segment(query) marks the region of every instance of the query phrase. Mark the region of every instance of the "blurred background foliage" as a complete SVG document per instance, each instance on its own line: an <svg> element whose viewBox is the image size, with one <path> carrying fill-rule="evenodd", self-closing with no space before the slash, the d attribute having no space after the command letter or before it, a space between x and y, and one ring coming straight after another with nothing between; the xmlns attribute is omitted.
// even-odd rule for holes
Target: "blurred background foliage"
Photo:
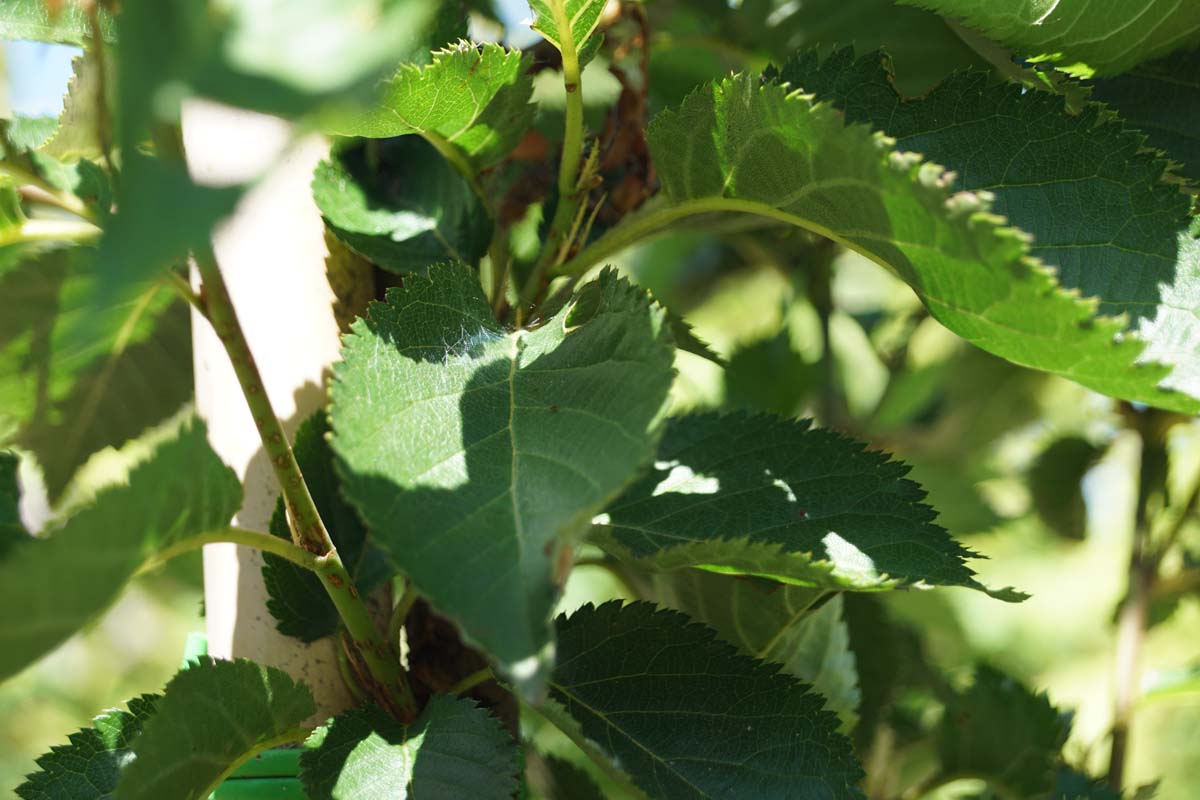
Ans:
<svg viewBox="0 0 1200 800"><path fill-rule="evenodd" d="M931 765L939 730L980 665L990 666L1040 692L1071 718L1064 751L1069 761L1098 775L1106 768L1113 701L1114 619L1125 589L1137 498L1141 443L1134 429L1147 415L1061 379L1021 369L968 346L929 317L908 287L871 263L798 231L760 226L721 230L706 228L667 236L621 254L616 263L686 319L726 362L726 369L684 352L679 357L674 409L754 409L811 417L903 457L954 535L988 558L972 564L988 586L1017 586L1032 598L1013 605L964 589L844 597L843 612L856 664L860 702L854 734L872 782L911 782ZM806 44L856 41L860 50L891 45L901 87L918 93L955 68L987 66L952 30L922 11L895 8L885 0L780 4L747 2L735 11L720 0L677 4L660 0L647 6L651 37L649 112L676 102L695 84L733 68L759 67ZM178 666L188 632L203 629L198 555L140 579L102 620L0 690L0 786L14 786L33 765L33 758L102 710L163 684ZM1158 782L1157 797L1174 800L1200 796L1200 529L1187 519L1154 601L1130 752L1130 785ZM71 48L13 43L5 46L0 112L52 116L70 71ZM1167 437L1168 483L1183 495L1200 475L1200 423L1172 418ZM118 450L99 453L67 488L60 509L121 476L161 429ZM620 54L607 53L590 64L583 80L590 128L599 131L623 87L607 68ZM564 610L631 590L601 568L584 566L574 572L561 604ZM495 38L506 22L508 42L522 46L537 40L516 22L529 14L521 2L506 2L479 15L472 34ZM35 531L51 518L35 463L23 460L24 516ZM558 78L548 70L538 77L539 128L560 128ZM536 251L537 214L513 231L516 253ZM540 749L574 759L570 745L547 728L533 739ZM1005 683L983 668L972 691L1003 693ZM974 784L948 784L936 797L981 796Z"/></svg>

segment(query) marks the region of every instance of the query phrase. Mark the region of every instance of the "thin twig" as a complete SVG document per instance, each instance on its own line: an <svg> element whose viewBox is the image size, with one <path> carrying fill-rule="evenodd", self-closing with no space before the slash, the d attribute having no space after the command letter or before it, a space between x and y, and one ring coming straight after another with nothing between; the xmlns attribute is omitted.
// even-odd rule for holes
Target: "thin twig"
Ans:
<svg viewBox="0 0 1200 800"><path fill-rule="evenodd" d="M493 679L494 675L490 667L484 667L465 677L450 687L448 691L449 694L460 695L464 694L479 685Z"/></svg>

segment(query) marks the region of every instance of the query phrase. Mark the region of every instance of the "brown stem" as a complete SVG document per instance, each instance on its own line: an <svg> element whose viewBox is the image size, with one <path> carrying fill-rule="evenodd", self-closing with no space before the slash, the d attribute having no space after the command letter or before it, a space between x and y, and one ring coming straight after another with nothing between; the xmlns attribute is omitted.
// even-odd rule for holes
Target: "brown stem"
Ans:
<svg viewBox="0 0 1200 800"><path fill-rule="evenodd" d="M1155 504L1161 502L1166 480L1167 455L1163 433L1153 410L1141 413L1131 411L1142 440L1138 501L1128 571L1128 588L1118 615L1114 677L1113 720L1109 769L1107 778L1110 788L1119 792L1123 785L1133 713L1140 679L1140 661L1148 623L1150 600L1153 594L1158 562L1149 551L1150 528Z"/></svg>

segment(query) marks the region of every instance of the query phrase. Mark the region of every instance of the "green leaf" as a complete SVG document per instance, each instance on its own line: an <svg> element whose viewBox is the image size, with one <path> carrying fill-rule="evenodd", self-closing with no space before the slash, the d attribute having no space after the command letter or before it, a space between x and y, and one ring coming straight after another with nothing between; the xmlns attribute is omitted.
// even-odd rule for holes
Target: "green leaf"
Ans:
<svg viewBox="0 0 1200 800"><path fill-rule="evenodd" d="M357 89L370 87L381 70L427 49L427 38L441 5L427 0L280 0L233 4L222 14L210 13L206 0L163 3L156 0L125 0L117 19L119 39L116 130L123 165L116 214L101 240L95 268L104 278L92 302L98 307L131 297L154 272L182 260L188 252L207 245L213 226L231 211L244 186L212 187L195 185L180 163L162 163L141 154L140 148L153 131L170 131L179 125L182 101L193 94L241 107L288 116L306 114ZM145 219L155 219L153 234L147 235Z"/></svg>
<svg viewBox="0 0 1200 800"><path fill-rule="evenodd" d="M1083 437L1068 436L1056 440L1038 455L1028 473L1028 482L1034 508L1051 532L1068 539L1082 540L1086 534L1087 522L1087 510L1081 481L1106 451Z"/></svg>
<svg viewBox="0 0 1200 800"><path fill-rule="evenodd" d="M1137 373L1112 364L1112 375L1092 377L1049 367L1103 393L1194 412L1200 392L1200 319L1200 246L1191 230L1191 198L1165 170L1167 163L1142 148L1142 138L1092 104L1074 116L1064 113L1063 98L1009 84L995 84L978 72L955 75L922 98L906 102L893 91L885 63L877 53L855 60L847 49L820 64L813 53L801 55L782 70L781 78L844 110L848 120L870 124L896 140L898 149L918 152L955 172L953 188L987 192L994 198L993 209L1033 238L1029 253L1056 270L1059 284L1099 301L1100 314L1128 316L1121 338L1149 343L1137 360L1168 365L1174 370L1157 388L1178 390L1183 396L1133 389L1128 385ZM1053 353L1043 344L1041 352L1019 358L994 350L1013 361L1045 369ZM1038 302L1047 314L1063 314L1042 300ZM1148 364L1136 371L1153 374L1157 368ZM1040 313L1031 307L1021 310L1026 318Z"/></svg>
<svg viewBox="0 0 1200 800"><path fill-rule="evenodd" d="M73 60L72 65L73 74L63 101L63 109L57 120L57 127L53 135L39 147L40 152L61 160L98 158L103 152L98 136L97 104L100 90L105 89L109 94L106 100L110 107L114 104L113 91L115 80L112 57L100 58L93 49Z"/></svg>
<svg viewBox="0 0 1200 800"><path fill-rule="evenodd" d="M488 248L494 225L482 203L466 180L426 142L414 136L372 143L343 152L333 161L322 161L315 170L312 195L332 232L350 247L383 268L400 273L423 272L432 264L450 259L475 265Z"/></svg>
<svg viewBox="0 0 1200 800"><path fill-rule="evenodd" d="M168 682L155 714L146 723L142 734L132 743L135 760L122 771L115 800L203 800L242 761L269 747L303 738L306 732L298 727L317 710L309 689L281 670L244 660L219 661L203 656Z"/></svg>
<svg viewBox="0 0 1200 800"><path fill-rule="evenodd" d="M207 247L214 224L231 212L241 194L241 187L208 187L195 184L181 166L171 165L127 149L116 204L119 209L106 227L94 256L92 267L98 278L88 299L91 304L89 316L101 308L133 302L156 279L163 268L174 268L183 261L189 251ZM97 335L97 330L82 324L75 344L85 341ZM155 219L153 231L147 231L145 219Z"/></svg>
<svg viewBox="0 0 1200 800"><path fill-rule="evenodd" d="M860 752L867 752L880 726L887 723L896 707L910 690L928 690L937 695L945 681L940 673L930 666L917 633L902 623L890 617L878 596L860 593L843 595L843 616L849 635L851 649L854 654L861 701L858 708L858 724L854 731L854 738Z"/></svg>
<svg viewBox="0 0 1200 800"><path fill-rule="evenodd" d="M689 96L679 111L662 112L651 124L647 138L669 202L629 219L576 258L590 264L626 243L696 214L721 211L750 213L803 227L831 238L884 265L910 284L940 323L981 348L1019 364L1061 374L1106 394L1181 410L1200 409L1196 398L1158 386L1170 369L1153 363L1136 363L1144 346L1126 333L1121 321L1094 316L1095 305L1059 288L1049 271L1029 255L1027 237L990 213L985 195L953 190L952 177L913 154L896 152L890 140L859 126L846 126L837 110L773 83L762 85L752 76L734 77ZM1149 351L1144 357L1168 359L1171 354ZM1171 387L1187 378L1170 380Z"/></svg>
<svg viewBox="0 0 1200 800"><path fill-rule="evenodd" d="M1061 749L1070 731L1070 715L1058 713L1044 694L1035 694L1017 682L994 669L984 666L976 671L974 683L967 691L949 701L935 739L944 774L969 774L1000 782L1019 796L1032 797L1053 790Z"/></svg>
<svg viewBox="0 0 1200 800"><path fill-rule="evenodd" d="M696 15L697 39L719 30L719 42L728 43L766 60L783 61L801 48L853 43L863 50L885 48L897 64L897 83L903 92L916 96L955 70L986 65L937 14L896 4L893 0L856 0L850 3L839 0L807 0L799 3L786 0L753 0L732 5L726 0L679 0L665 3L658 0L646 8L654 21L676 33L691 15ZM670 60L673 50L688 47L687 36L680 43L666 42L651 50L651 59ZM704 80L718 79L725 70L701 76Z"/></svg>
<svg viewBox="0 0 1200 800"><path fill-rule="evenodd" d="M119 446L176 413L192 397L191 342L189 310L165 281L148 284L130 298L99 307L92 304L101 279L91 269L88 250L80 249L50 253L27 261L0 277L0 406L17 427L14 442L33 451L41 465L50 499L58 498L78 467L99 449Z"/></svg>
<svg viewBox="0 0 1200 800"><path fill-rule="evenodd" d="M1172 160L1181 163L1179 172L1195 182L1200 180L1200 50L1180 52L1160 60L1143 63L1125 73L1090 83L1091 99L1102 102L1118 112L1130 125L1145 133L1147 145L1164 151Z"/></svg>
<svg viewBox="0 0 1200 800"><path fill-rule="evenodd" d="M293 451L322 520L361 596L368 596L391 577L392 571L384 555L369 542L367 531L353 509L341 496L327 437L329 429L326 413L319 411L304 421L296 432L293 444ZM341 621L338 613L315 573L278 556L263 552L262 574L269 597L267 607L278 623L276 627L282 633L308 642L333 634ZM284 504L280 497L270 522L270 533L290 542L291 535Z"/></svg>
<svg viewBox="0 0 1200 800"><path fill-rule="evenodd" d="M96 163L82 159L64 162L43 152L30 153L30 160L35 166L39 175L52 186L75 195L94 212L98 220L106 221L110 218L113 200L113 188L107 172Z"/></svg>
<svg viewBox="0 0 1200 800"><path fill-rule="evenodd" d="M53 648L107 608L138 569L159 550L193 535L226 527L241 501L241 488L235 474L220 461L207 442L203 425L196 422L185 427L177 437L158 447L151 457L132 471L126 483L100 491L93 501L49 533L48 538L14 549L0 564L0 601L7 610L8 620L0 630L0 679L11 676Z"/></svg>
<svg viewBox="0 0 1200 800"><path fill-rule="evenodd" d="M1052 797L1064 800L1122 800L1121 792L1111 789L1104 779L1094 779L1083 773L1073 769L1064 767L1059 770ZM1131 798L1137 800L1139 793L1134 793Z"/></svg>
<svg viewBox="0 0 1200 800"><path fill-rule="evenodd" d="M43 145L54 133L57 127L57 120L52 117L31 117L17 116L7 123L5 150L10 148L22 151L27 151L35 149Z"/></svg>
<svg viewBox="0 0 1200 800"><path fill-rule="evenodd" d="M558 50L563 50L563 37L557 21L560 17L566 21L570 31L573 48L579 55L579 66L584 66L595 54L601 42L602 36L594 35L608 0L528 0L534 15L532 29L540 34Z"/></svg>
<svg viewBox="0 0 1200 800"><path fill-rule="evenodd" d="M1164 55L1176 49L1200 42L1200 5L1172 0L1146 0L1134 11L1128 6L1103 0L1061 0L1049 3L1032 0L899 0L905 4L923 7L955 19L1024 56L1049 63L1068 72L1079 75L1119 73L1144 60Z"/></svg>
<svg viewBox="0 0 1200 800"><path fill-rule="evenodd" d="M517 789L518 761L516 743L497 720L471 700L435 694L411 726L396 721L375 705L352 710L340 715L311 737L301 758L301 779L311 800L391 800L395 798L458 797L485 800L509 800Z"/></svg>
<svg viewBox="0 0 1200 800"><path fill-rule="evenodd" d="M716 639L713 631L676 612L657 610L649 603L622 604L616 600L596 608L589 605L556 621L558 660L551 680L551 697L565 707L591 742L624 770L645 793L662 800L685 798L862 798L856 786L862 775L849 741L836 732L837 716L822 709L822 699L772 665L757 662Z"/></svg>
<svg viewBox="0 0 1200 800"><path fill-rule="evenodd" d="M621 489L653 451L672 374L673 348L661 310L642 292L610 270L582 289L573 302L536 330L505 331L493 317L476 275L462 265L437 265L425 277L409 276L403 288L389 290L387 304L375 303L344 340L341 363L334 367L331 417L345 496L358 508L377 542L439 611L457 621L468 637L492 654L524 688L535 692L550 648L549 624L558 580L555 562L606 501Z"/></svg>
<svg viewBox="0 0 1200 800"><path fill-rule="evenodd" d="M696 335L691 325L679 314L667 309L667 319L669 327L677 348L720 365L726 362L714 351L709 344Z"/></svg>
<svg viewBox="0 0 1200 800"><path fill-rule="evenodd" d="M128 711L112 710L94 719L92 727L83 729L70 736L67 745L56 746L36 760L40 772L27 776L27 781L16 789L16 795L24 800L107 800L113 797L122 771L133 760L132 745L156 710L160 695L142 695L127 702Z"/></svg>
<svg viewBox="0 0 1200 800"><path fill-rule="evenodd" d="M822 591L750 578L720 575L700 570L680 570L653 576L654 596L658 603L685 613L694 620L712 627L720 637L755 659L779 664L781 671L811 685L826 701L826 708L837 713L846 729L853 727L860 698L854 654L849 650L849 636L842 614L842 598L837 594L817 608L817 603L824 595Z"/></svg>
<svg viewBox="0 0 1200 800"><path fill-rule="evenodd" d="M337 135L382 138L416 133L439 139L462 154L476 171L492 166L509 153L532 123L535 107L529 103L532 90L531 59L526 55L489 43L478 46L468 41L461 41L450 47L434 53L432 63L422 68L407 63L383 86L381 99L367 110L357 114L345 114L327 123L326 128Z"/></svg>
<svg viewBox="0 0 1200 800"><path fill-rule="evenodd" d="M526 775L531 782L536 781L536 790L531 795L541 800L605 800L605 795L586 770L573 762L559 756L538 754L534 763L527 771ZM536 769L536 776L532 774Z"/></svg>
<svg viewBox="0 0 1200 800"><path fill-rule="evenodd" d="M17 454L7 451L0 451L0 559L4 558L11 549L29 541L29 533L25 528L20 516L20 486L18 476L18 471L20 460Z"/></svg>
<svg viewBox="0 0 1200 800"><path fill-rule="evenodd" d="M77 45L91 44L92 33L86 12L82 10L82 3L71 0L66 0L57 14L50 10L50 4L43 0L5 0L0 12L0 38L29 40ZM111 16L105 11L101 11L101 30L103 39L110 42L114 37Z"/></svg>
<svg viewBox="0 0 1200 800"><path fill-rule="evenodd" d="M785 328L772 336L744 344L731 355L723 375L725 406L731 409L744 409L770 412L785 417L791 417L802 411L804 402L820 382L818 365L806 361L792 343L790 331Z"/></svg>
<svg viewBox="0 0 1200 800"><path fill-rule="evenodd" d="M809 427L811 422L740 413L723 416L711 413L670 419L651 468L595 520L597 541L610 552L653 568L702 567L720 572L758 575L794 584L829 589L873 590L906 585L961 585L983 590L964 560L974 555L933 522L936 513L922 502L925 492L904 477L909 468L836 433ZM1019 593L1007 590L994 594L1009 600L1021 599Z"/></svg>

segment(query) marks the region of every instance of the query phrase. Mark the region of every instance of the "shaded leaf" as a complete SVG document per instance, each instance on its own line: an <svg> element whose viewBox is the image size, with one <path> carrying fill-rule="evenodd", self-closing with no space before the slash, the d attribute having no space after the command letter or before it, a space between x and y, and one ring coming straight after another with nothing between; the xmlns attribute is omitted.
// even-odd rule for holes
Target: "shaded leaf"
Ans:
<svg viewBox="0 0 1200 800"><path fill-rule="evenodd" d="M152 455L129 474L128 483L101 490L92 502L49 532L48 537L14 549L0 564L0 600L10 615L0 630L0 677L11 676L50 650L107 608L130 578L156 552L191 535L224 528L241 503L241 487L234 473L222 463L208 444L202 423L188 424L177 437L159 446Z"/></svg>
<svg viewBox="0 0 1200 800"><path fill-rule="evenodd" d="M1172 0L1145 0L1133 14L1128 6L1103 0L1061 0L1051 3L1031 2L1027 0L899 0L906 4L920 6L958 20L1022 55L1050 63L1069 72L1086 75L1093 71L1105 74L1121 72L1144 60L1164 55L1172 50L1200 42L1200 5Z"/></svg>
<svg viewBox="0 0 1200 800"><path fill-rule="evenodd" d="M687 23L693 17L697 39L713 31L720 31L719 40L778 63L802 48L854 43L863 50L885 48L897 64L897 84L907 95L919 94L955 70L986 65L938 15L926 10L899 5L891 0L856 0L853 4L836 0L809 0L799 3L782 0L753 0L732 5L724 0L657 0L646 8L657 25L682 34L690 33ZM689 52L686 38L681 42L666 42L651 50L651 61L660 59L660 65ZM709 70L695 79L691 86L723 76L728 70ZM650 91L657 91L654 79Z"/></svg>
<svg viewBox="0 0 1200 800"><path fill-rule="evenodd" d="M825 700L828 709L838 714L845 730L853 727L860 698L854 654L849 650L849 635L842 614L842 596L837 594L818 606L823 595L822 591L750 578L720 575L701 570L679 570L654 576L655 598L660 604L682 611L694 620L710 626L725 640L755 659L779 664L782 672L811 685Z"/></svg>
<svg viewBox="0 0 1200 800"><path fill-rule="evenodd" d="M369 311L346 338L331 390L334 451L339 457L345 495L361 512L377 542L440 612L450 617L524 686L536 687L550 644L549 620L559 580L555 562L592 516L652 454L672 374L673 347L661 312L644 293L608 270L581 291L574 301L538 329L507 332L495 321L476 275L462 265L437 265L424 277L412 276Z"/></svg>
<svg viewBox="0 0 1200 800"><path fill-rule="evenodd" d="M1048 792L1054 787L1061 749L1070 731L1071 717L1056 710L1044 694L1035 694L1014 680L989 667L983 666L976 670L974 683L965 693L955 696L947 705L936 739L943 772L947 774L966 773L997 781L1022 796L1029 797Z"/></svg>
<svg viewBox="0 0 1200 800"><path fill-rule="evenodd" d="M1191 200L1155 153L1142 149L1142 137L1093 104L1074 115L1065 114L1062 97L1009 84L993 84L985 75L974 73L955 75L919 100L903 101L891 87L885 61L876 53L856 60L847 49L819 64L813 53L801 55L782 70L782 78L842 108L849 120L867 123L896 139L897 147L917 152L954 171L956 188L991 193L994 210L1032 237L1030 253L1055 269L1060 284L1099 301L1098 312L1109 315L1127 314L1125 337L1149 343L1137 360L1173 366L1173 371L1159 386L1192 395L1177 398L1140 394L1136 399L1176 408L1193 408L1200 391L1200 362L1195 355L1200 344L1200 247L1191 228ZM1102 392L1124 397L1126 392L1114 381L1092 381L1067 372L1060 372ZM1015 361L1040 368L1045 354Z"/></svg>
<svg viewBox="0 0 1200 800"><path fill-rule="evenodd" d="M477 45L461 40L451 47L434 53L432 63L424 67L406 64L383 86L381 98L370 109L357 114L345 113L325 125L327 129L339 135L383 138L415 133L437 137L462 153L477 170L492 166L510 152L532 123L535 108L529 102L532 90L529 57L491 43Z"/></svg>
<svg viewBox="0 0 1200 800"><path fill-rule="evenodd" d="M319 411L304 421L296 432L293 444L293 451L317 508L343 563L354 580L360 595L367 596L391 577L392 573L384 555L369 542L367 530L353 509L341 496L327 437L329 427L326 413ZM315 573L278 556L264 552L262 574L269 597L266 606L277 621L277 629L282 633L308 642L334 633L340 621L338 613ZM290 542L291 535L284 504L280 497L270 522L270 533Z"/></svg>
<svg viewBox="0 0 1200 800"><path fill-rule="evenodd" d="M670 204L625 222L623 240L643 230L648 233L693 214L719 211L752 213L803 227L829 237L888 267L912 286L937 320L970 342L1016 363L1057 373L1111 395L1179 409L1200 408L1198 399L1158 386L1170 370L1156 364L1136 364L1144 345L1124 333L1122 322L1094 316L1095 306L1059 288L1050 272L1029 256L1027 238L990 213L985 196L952 190L952 176L912 154L895 152L889 140L862 127L844 125L839 112L771 82L763 86L751 76L734 77L689 96L679 111L662 112L651 124L647 137ZM602 238L578 258L598 257L612 247Z"/></svg>
<svg viewBox="0 0 1200 800"><path fill-rule="evenodd" d="M189 310L164 280L151 283L126 300L99 307L92 305L100 278L91 269L86 250L75 249L27 259L20 266L0 276L0 404L16 428L14 442L33 451L41 465L50 499L58 498L79 466L98 450L121 445L176 413L192 397L191 340Z"/></svg>
<svg viewBox="0 0 1200 800"><path fill-rule="evenodd" d="M395 798L478 798L482 800L509 800L517 788L518 761L516 743L497 720L471 700L436 694L413 723L407 726L391 718L376 705L347 711L313 734L301 759L301 778L308 796L315 800L391 800Z"/></svg>
<svg viewBox="0 0 1200 800"><path fill-rule="evenodd" d="M1193 181L1200 181L1200 49L1187 52L1180 52L1160 60L1143 63L1124 73L1090 83L1091 99L1102 102L1115 110L1132 126L1145 133L1147 145L1162 150L1171 159L1181 164L1179 171Z"/></svg>
<svg viewBox="0 0 1200 800"><path fill-rule="evenodd" d="M1056 440L1040 453L1029 471L1028 482L1035 510L1053 533L1069 539L1080 540L1085 537L1087 525L1087 509L1083 493L1082 481L1086 474L1098 461L1106 450L1081 437L1067 436Z"/></svg>
<svg viewBox="0 0 1200 800"><path fill-rule="evenodd" d="M488 249L494 225L482 203L465 179L427 143L415 137L405 137L390 141L372 143L343 152L334 160L321 162L315 170L312 196L333 233L350 247L382 268L401 273L423 272L432 264L449 259L475 264ZM378 163L372 163L371 148L377 148Z"/></svg>
<svg viewBox="0 0 1200 800"><path fill-rule="evenodd" d="M189 251L206 245L214 225L231 211L243 186L209 187L195 184L180 164L163 162L141 154L140 147L158 130L157 146L179 125L181 103L193 94L232 105L287 116L303 115L355 89L367 89L382 70L428 48L427 38L441 3L418 0L283 0L233 4L222 14L210 14L206 0L163 3L156 0L124 0L117 22L119 43L115 127L123 165L116 214L106 229L96 257L96 269L103 277L92 300L97 308L130 298L155 271L183 259ZM145 219L155 219L153 235L146 235ZM169 162L177 161L171 153L159 152Z"/></svg>
<svg viewBox="0 0 1200 800"><path fill-rule="evenodd" d="M551 696L578 721L585 736L625 771L640 788L654 798L862 798L856 786L862 774L849 741L836 732L837 716L822 709L822 699L773 666L754 661L716 639L713 631L675 612L658 610L646 602L623 606L615 600L596 608L589 605L556 620L558 659L551 682Z"/></svg>
<svg viewBox="0 0 1200 800"><path fill-rule="evenodd" d="M831 589L878 589L904 585L959 585L982 589L964 560L973 555L934 522L935 512L922 502L925 492L904 477L909 468L836 433L811 427L811 423L760 415L711 413L670 420L651 468L596 520L598 543L615 554L660 570L695 565L727 573L754 574L800 585ZM994 594L1008 600L1021 599L1021 594L1006 590Z"/></svg>
<svg viewBox="0 0 1200 800"><path fill-rule="evenodd" d="M530 796L543 800L605 800L605 795L586 770L573 762L559 756L538 754L532 764L527 768L526 777L532 783L536 783L536 790Z"/></svg>
<svg viewBox="0 0 1200 800"><path fill-rule="evenodd" d="M859 723L854 732L854 738L860 752L865 752L873 741L878 725L886 721L897 702L905 691L915 688L940 687L945 681L928 663L923 651L921 640L913 630L889 617L880 598L866 594L844 594L843 598L843 615L850 640L850 648L854 654L861 701L859 705Z"/></svg>
<svg viewBox="0 0 1200 800"><path fill-rule="evenodd" d="M808 363L792 344L790 332L786 328L775 335L745 344L732 353L723 375L725 404L728 408L765 411L789 418L801 410L803 403L819 383L819 365Z"/></svg>
<svg viewBox="0 0 1200 800"><path fill-rule="evenodd" d="M1084 773L1065 767L1059 770L1053 793L1054 798L1064 800L1122 800L1122 794L1110 788L1103 779L1094 779ZM1138 792L1131 796L1136 800Z"/></svg>
<svg viewBox="0 0 1200 800"><path fill-rule="evenodd" d="M279 669L262 666L246 660L219 661L201 655L196 662L175 675L164 690L155 714L145 724L143 732L133 743L134 761L122 770L115 800L202 800L240 763L265 748L304 737L300 724L317 710L309 689Z"/></svg>
<svg viewBox="0 0 1200 800"><path fill-rule="evenodd" d="M677 348L720 365L726 362L713 350L709 344L696 335L691 325L680 315L667 309L667 321Z"/></svg>
<svg viewBox="0 0 1200 800"><path fill-rule="evenodd" d="M95 718L92 727L83 729L69 736L67 745L56 746L36 760L40 772L27 776L27 781L16 789L16 795L24 800L107 800L113 797L122 771L133 760L132 745L156 710L160 695L142 695L127 702L128 711L113 710Z"/></svg>
<svg viewBox="0 0 1200 800"><path fill-rule="evenodd" d="M11 549L29 541L29 533L25 528L20 517L20 487L18 478L19 458L16 454L8 451L0 451L0 559L4 558Z"/></svg>

